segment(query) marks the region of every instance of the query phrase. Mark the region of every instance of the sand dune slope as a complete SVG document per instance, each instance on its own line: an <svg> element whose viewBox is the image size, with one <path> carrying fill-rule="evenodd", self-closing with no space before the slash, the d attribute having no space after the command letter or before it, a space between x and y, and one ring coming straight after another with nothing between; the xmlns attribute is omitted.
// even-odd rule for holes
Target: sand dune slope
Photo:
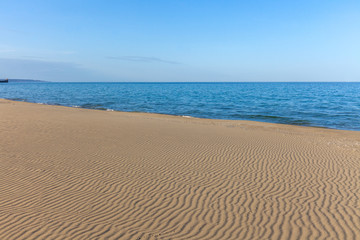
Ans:
<svg viewBox="0 0 360 240"><path fill-rule="evenodd" d="M0 100L0 239L328 239L360 239L360 132L341 131L251 122L192 119L152 114L109 112L33 104Z"/></svg>

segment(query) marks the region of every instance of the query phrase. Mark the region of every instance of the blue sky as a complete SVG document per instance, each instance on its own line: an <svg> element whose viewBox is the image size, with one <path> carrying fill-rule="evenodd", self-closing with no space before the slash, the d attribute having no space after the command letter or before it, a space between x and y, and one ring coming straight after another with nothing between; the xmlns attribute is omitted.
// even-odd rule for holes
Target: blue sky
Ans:
<svg viewBox="0 0 360 240"><path fill-rule="evenodd" d="M25 78L53 81L243 81L360 81L360 1L334 0L314 0L276 1L260 0L248 1L176 0L78 1L37 1L0 0L1 17L0 26L0 78Z"/></svg>

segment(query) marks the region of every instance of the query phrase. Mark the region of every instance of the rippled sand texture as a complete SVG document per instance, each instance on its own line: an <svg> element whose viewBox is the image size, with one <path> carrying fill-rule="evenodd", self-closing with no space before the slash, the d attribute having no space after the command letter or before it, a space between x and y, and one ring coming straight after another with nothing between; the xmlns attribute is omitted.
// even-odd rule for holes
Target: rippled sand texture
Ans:
<svg viewBox="0 0 360 240"><path fill-rule="evenodd" d="M152 114L110 112L50 106L0 100L0 239L194 239L360 239L360 132L341 131L251 122L193 119Z"/></svg>

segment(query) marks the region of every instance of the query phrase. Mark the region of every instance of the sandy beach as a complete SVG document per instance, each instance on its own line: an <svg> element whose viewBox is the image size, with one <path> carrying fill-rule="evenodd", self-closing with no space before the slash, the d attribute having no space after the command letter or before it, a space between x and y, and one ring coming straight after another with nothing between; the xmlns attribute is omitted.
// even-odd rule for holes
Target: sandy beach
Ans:
<svg viewBox="0 0 360 240"><path fill-rule="evenodd" d="M154 114L101 111L0 100L0 239L185 239L360 239L360 132L284 125L246 121L214 120L190 118Z"/></svg>

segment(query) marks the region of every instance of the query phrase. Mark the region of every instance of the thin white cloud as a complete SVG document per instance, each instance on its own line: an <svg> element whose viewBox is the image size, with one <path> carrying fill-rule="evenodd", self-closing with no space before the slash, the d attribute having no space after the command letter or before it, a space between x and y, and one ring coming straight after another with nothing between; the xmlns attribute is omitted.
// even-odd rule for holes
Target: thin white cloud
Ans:
<svg viewBox="0 0 360 240"><path fill-rule="evenodd" d="M45 58L44 57L36 56L22 56L22 58L29 59L44 60Z"/></svg>
<svg viewBox="0 0 360 240"><path fill-rule="evenodd" d="M16 52L15 48L12 47L8 45L0 44L0 53L11 53Z"/></svg>
<svg viewBox="0 0 360 240"><path fill-rule="evenodd" d="M0 31L2 31L10 33L16 33L25 34L29 34L29 32L24 31L16 29L9 28L5 27L0 27Z"/></svg>
<svg viewBox="0 0 360 240"><path fill-rule="evenodd" d="M61 62L47 61L40 59L27 59L5 58L0 58L0 78L28 79L32 79L50 81L96 81L109 80L99 73L93 70L86 68L81 65L75 63L67 62Z"/></svg>
<svg viewBox="0 0 360 240"><path fill-rule="evenodd" d="M135 56L123 56L119 57L109 56L108 59L119 60L127 61L138 62L144 62L151 63L156 62L160 63L175 64L180 64L179 62L168 60L166 60L154 57Z"/></svg>

